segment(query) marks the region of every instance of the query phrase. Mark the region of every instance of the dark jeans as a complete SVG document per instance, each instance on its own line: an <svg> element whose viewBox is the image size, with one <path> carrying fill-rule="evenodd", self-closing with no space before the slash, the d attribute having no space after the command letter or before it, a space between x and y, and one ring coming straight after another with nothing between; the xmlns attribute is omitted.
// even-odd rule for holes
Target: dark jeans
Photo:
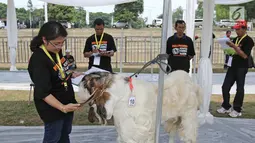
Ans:
<svg viewBox="0 0 255 143"><path fill-rule="evenodd" d="M237 86L236 93L233 104L233 109L238 112L241 112L242 108L241 108L243 104L244 94L244 90L245 78L248 71L248 68L235 68L229 67L226 74L224 82L222 86L223 101L222 106L223 108L227 109L227 110L231 108L230 101L230 93L229 93L231 88L235 82Z"/></svg>
<svg viewBox="0 0 255 143"><path fill-rule="evenodd" d="M71 132L72 128L73 114L70 114L59 120L49 123L45 123L44 126L45 129L43 143L70 143L69 135Z"/></svg>

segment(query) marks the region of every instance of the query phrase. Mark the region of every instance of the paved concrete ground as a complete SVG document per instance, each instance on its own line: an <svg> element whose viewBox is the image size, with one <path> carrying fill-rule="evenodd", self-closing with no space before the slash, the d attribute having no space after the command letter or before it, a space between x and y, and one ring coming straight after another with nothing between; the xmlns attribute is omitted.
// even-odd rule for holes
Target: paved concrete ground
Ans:
<svg viewBox="0 0 255 143"><path fill-rule="evenodd" d="M0 91L1 89L4 90L29 90L30 87L29 86L31 82L27 71L20 71L14 72L4 71L0 71ZM221 94L221 87L224 80L225 74L226 73L215 73L217 74L213 74L213 82L212 93L215 94ZM248 73L246 78L245 93L248 94L255 94L255 73L249 72L251 73ZM157 82L158 78L158 75L156 74L141 74L137 77L140 79L141 79L153 82ZM236 89L236 86L234 85L231 90L231 94L234 94ZM77 92L78 89L75 85L74 87ZM126 73L124 74L131 75L130 73Z"/></svg>
<svg viewBox="0 0 255 143"><path fill-rule="evenodd" d="M7 71L0 71L0 83L27 83L31 82L31 81L29 77L28 73L25 69L24 71L11 72ZM214 73L213 76L213 85L222 84L224 80L225 76L225 73ZM246 78L246 85L255 85L255 72L248 72ZM158 78L157 74L152 74L154 75L148 74L142 74L138 75L138 78L145 79L151 81L157 81L158 79ZM125 73L128 75L130 75L130 73Z"/></svg>
<svg viewBox="0 0 255 143"><path fill-rule="evenodd" d="M199 130L198 143L255 143L255 120L243 119L231 119L215 118L214 124L210 125L206 124L200 127ZM74 126L73 131L71 135L71 143L115 143L117 135L115 128L111 126L104 127L100 126ZM0 143L38 143L42 141L43 133L43 127L14 127L0 126ZM28 75L27 71L10 72L6 71L0 71L0 89L11 90L29 90L30 79ZM221 94L221 85L224 79L225 74L213 74L213 94ZM255 94L255 73L248 73L246 80L246 93ZM158 80L158 76L149 74L142 74L137 77L148 81L155 82ZM168 135L161 129L160 139L160 143L168 143ZM232 87L231 93L235 93L235 87ZM178 143L180 142L177 137L176 142ZM74 88L77 90L77 87Z"/></svg>
<svg viewBox="0 0 255 143"><path fill-rule="evenodd" d="M199 128L198 143L255 143L255 120L243 119L231 119L215 118L214 124L211 125L207 124L204 125ZM116 139L117 135L115 128L112 126L74 126L71 136L71 142L74 143L116 143ZM43 134L43 127L6 127L0 126L0 143L37 143L42 142ZM168 143L168 138L169 140L168 134L165 133L161 127L160 143ZM180 143L180 142L177 136L176 143Z"/></svg>

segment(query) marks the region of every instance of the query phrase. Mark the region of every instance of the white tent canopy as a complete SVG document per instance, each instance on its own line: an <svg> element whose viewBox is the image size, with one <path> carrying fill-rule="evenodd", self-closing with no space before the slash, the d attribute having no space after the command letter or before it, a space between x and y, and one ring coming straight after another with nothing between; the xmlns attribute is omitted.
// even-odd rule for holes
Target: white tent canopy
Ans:
<svg viewBox="0 0 255 143"><path fill-rule="evenodd" d="M87 7L94 6L98 6L113 5L118 4L132 2L137 0L93 0L95 1L91 0L39 0L42 1L49 3L62 5L71 6Z"/></svg>
<svg viewBox="0 0 255 143"><path fill-rule="evenodd" d="M214 0L215 5L216 4L229 5L233 5L245 3L252 1L254 0ZM197 0L201 2L205 0Z"/></svg>
<svg viewBox="0 0 255 143"><path fill-rule="evenodd" d="M198 77L198 83L202 86L204 91L204 95L203 106L202 105L200 116L203 122L210 122L212 118L211 114L209 113L209 109L210 99L212 87L212 67L210 59L208 58L212 35L213 14L214 10L214 4L228 4L230 5L244 3L248 2L253 0L205 0L203 6L205 10L203 14L204 20L203 22L201 52L202 58L200 59ZM11 51L11 56L12 66L15 66L15 59L16 53L15 49L17 46L17 31L16 16L14 4L13 0L8 0L7 20L8 38L8 45ZM98 0L94 1L82 0L40 0L45 2L64 5L73 6L96 6L111 5L130 2L137 1L135 0ZM168 36L172 35L171 30L172 26L170 26L172 21L171 19L172 15L171 0L164 0L163 25L162 32L162 36L161 53L164 53L166 49L166 41ZM194 14L195 14L193 6L189 9L187 9L187 13L190 13L191 18L187 21L189 25L194 25ZM162 92L159 92L158 100L160 98L158 102L157 112L161 112L162 98ZM160 71L159 80L159 89L162 89L164 76L164 72ZM191 27L188 26L189 36L193 37L194 33L193 26ZM157 117L158 122L156 135L158 136L159 131L158 129L161 118ZM187 0L189 3L194 4L195 0ZM156 142L158 142L158 137L157 138Z"/></svg>

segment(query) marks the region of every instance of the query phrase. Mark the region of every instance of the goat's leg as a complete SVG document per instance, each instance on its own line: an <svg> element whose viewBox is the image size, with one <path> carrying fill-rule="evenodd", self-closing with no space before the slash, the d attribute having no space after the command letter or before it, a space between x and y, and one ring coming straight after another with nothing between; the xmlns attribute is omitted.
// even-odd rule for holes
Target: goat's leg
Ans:
<svg viewBox="0 0 255 143"><path fill-rule="evenodd" d="M186 143L196 143L197 133L197 129L198 125L197 120L197 113L196 109L193 109L186 111L184 115L183 113L181 125L179 132L180 132L180 136L181 140L182 140Z"/></svg>
<svg viewBox="0 0 255 143"><path fill-rule="evenodd" d="M169 143L174 143L175 141L175 132L170 132L169 135Z"/></svg>

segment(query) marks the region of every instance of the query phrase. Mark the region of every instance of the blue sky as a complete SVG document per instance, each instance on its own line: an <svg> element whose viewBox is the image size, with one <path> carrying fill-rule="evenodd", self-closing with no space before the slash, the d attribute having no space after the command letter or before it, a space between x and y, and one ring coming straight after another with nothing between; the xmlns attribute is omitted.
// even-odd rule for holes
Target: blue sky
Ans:
<svg viewBox="0 0 255 143"><path fill-rule="evenodd" d="M163 0L144 0L144 12L142 15L142 17L148 17L149 22L150 21L155 18L163 12ZM113 12L113 10L114 6L112 5L110 6L90 7L83 7L87 10L91 12L103 12L108 13ZM180 6L182 6L184 9L186 6L186 0L172 0L172 5L173 9L175 9ZM27 1L29 0L14 0L15 4L15 7L21 8L22 7L27 8ZM34 7L38 8L42 8L44 3L38 0L32 0ZM7 3L7 0L0 0L0 2L5 3Z"/></svg>

